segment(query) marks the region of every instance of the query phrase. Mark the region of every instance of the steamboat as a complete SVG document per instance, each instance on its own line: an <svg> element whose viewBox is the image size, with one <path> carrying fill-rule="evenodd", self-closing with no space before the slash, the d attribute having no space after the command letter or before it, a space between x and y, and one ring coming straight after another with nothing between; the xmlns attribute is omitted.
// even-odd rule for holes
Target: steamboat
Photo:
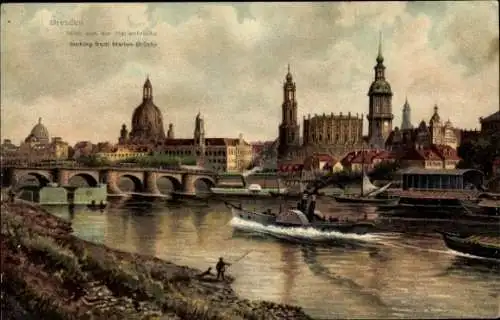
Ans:
<svg viewBox="0 0 500 320"><path fill-rule="evenodd" d="M226 205L230 206L234 217L247 221L258 223L264 226L273 226L289 228L311 228L321 231L335 231L343 233L365 234L375 230L375 226L373 222L366 220L351 221L337 218L327 218L322 215L320 211L316 210L316 196L319 189L329 184L335 178L329 177L325 177L316 181L303 192L301 198L296 207L289 207L282 205L278 212L274 212L270 209L258 211L243 208L242 205L234 205L226 202Z"/></svg>

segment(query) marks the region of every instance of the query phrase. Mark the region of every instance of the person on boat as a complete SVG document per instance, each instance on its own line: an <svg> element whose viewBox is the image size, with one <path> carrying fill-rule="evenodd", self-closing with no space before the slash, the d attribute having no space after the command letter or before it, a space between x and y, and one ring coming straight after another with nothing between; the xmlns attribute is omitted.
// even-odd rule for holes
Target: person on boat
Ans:
<svg viewBox="0 0 500 320"><path fill-rule="evenodd" d="M317 196L313 195L312 194L311 199L308 210L309 216L314 216L316 203L316 197Z"/></svg>
<svg viewBox="0 0 500 320"><path fill-rule="evenodd" d="M222 257L220 257L218 262L216 265L217 276L217 280L219 280L219 278L222 278L222 280L225 280L224 275L226 267L226 266L230 266L231 264L224 261Z"/></svg>

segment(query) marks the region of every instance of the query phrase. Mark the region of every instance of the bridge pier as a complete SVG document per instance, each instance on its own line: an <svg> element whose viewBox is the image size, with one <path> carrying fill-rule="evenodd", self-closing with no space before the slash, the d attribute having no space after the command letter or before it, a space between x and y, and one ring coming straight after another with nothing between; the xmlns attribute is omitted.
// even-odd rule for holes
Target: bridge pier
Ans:
<svg viewBox="0 0 500 320"><path fill-rule="evenodd" d="M107 190L108 194L115 195L119 195L123 192L119 189L118 184L118 178L119 180L118 172L114 171L107 171L104 177L105 180L107 184Z"/></svg>
<svg viewBox="0 0 500 320"><path fill-rule="evenodd" d="M193 176L189 174L184 174L182 178L183 190L184 193L187 194L196 194L195 180Z"/></svg>
<svg viewBox="0 0 500 320"><path fill-rule="evenodd" d="M55 181L56 180L59 186L65 186L69 185L69 172L66 170L61 169L58 169L54 170L54 176L56 177Z"/></svg>
<svg viewBox="0 0 500 320"><path fill-rule="evenodd" d="M145 191L150 194L156 195L160 195L161 193L157 185L157 176L155 172L150 171L146 171L145 174L144 181L143 183Z"/></svg>

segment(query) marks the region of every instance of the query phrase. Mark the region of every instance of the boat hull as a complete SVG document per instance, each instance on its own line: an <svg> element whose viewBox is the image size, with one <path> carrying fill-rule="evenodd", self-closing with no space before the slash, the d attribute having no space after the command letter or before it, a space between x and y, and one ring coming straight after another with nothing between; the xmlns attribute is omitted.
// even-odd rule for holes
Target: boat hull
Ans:
<svg viewBox="0 0 500 320"><path fill-rule="evenodd" d="M369 204L390 205L396 205L398 201L397 199L386 199L365 197L349 196L336 196L333 198L337 201L335 202L344 203L352 203Z"/></svg>
<svg viewBox="0 0 500 320"><path fill-rule="evenodd" d="M488 245L482 243L469 241L469 240L462 236L449 233L441 233L443 237L445 243L448 248L459 252L476 256L485 258L496 259L500 260L500 246Z"/></svg>
<svg viewBox="0 0 500 320"><path fill-rule="evenodd" d="M272 214L261 212L263 213L233 207L232 210L233 217L235 217L250 222L258 223L264 226L273 226L285 228L296 228L300 227L305 228L311 228L325 232L338 232L343 233L366 234L375 231L375 224L368 222L342 222L314 221L308 224L289 223L278 221L277 216Z"/></svg>

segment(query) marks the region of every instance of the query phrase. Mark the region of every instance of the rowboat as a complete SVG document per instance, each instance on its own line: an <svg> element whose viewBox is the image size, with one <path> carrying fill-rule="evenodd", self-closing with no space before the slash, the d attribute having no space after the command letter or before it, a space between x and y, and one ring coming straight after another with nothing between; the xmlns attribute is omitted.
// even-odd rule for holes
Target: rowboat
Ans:
<svg viewBox="0 0 500 320"><path fill-rule="evenodd" d="M448 248L462 253L468 254L479 257L496 259L500 259L500 238L498 237L485 236L475 235L464 235L444 232L440 232L442 235L445 243Z"/></svg>

